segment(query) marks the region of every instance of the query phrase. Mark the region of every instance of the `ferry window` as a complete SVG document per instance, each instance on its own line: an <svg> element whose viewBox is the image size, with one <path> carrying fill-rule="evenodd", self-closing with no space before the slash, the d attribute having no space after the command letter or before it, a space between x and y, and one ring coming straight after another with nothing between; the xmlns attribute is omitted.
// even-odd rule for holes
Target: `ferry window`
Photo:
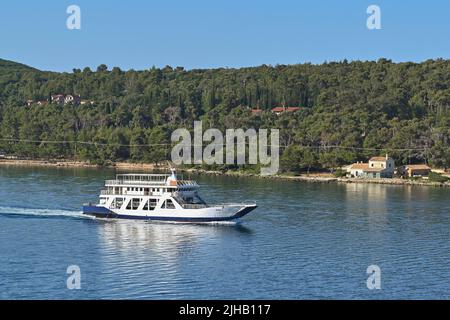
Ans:
<svg viewBox="0 0 450 320"><path fill-rule="evenodd" d="M141 199L137 198L134 198L130 199L127 205L126 209L131 210L137 210L139 206L140 202Z"/></svg>
<svg viewBox="0 0 450 320"><path fill-rule="evenodd" d="M158 201L157 199L151 199L149 200L150 202L150 210L154 210L157 205Z"/></svg>
<svg viewBox="0 0 450 320"><path fill-rule="evenodd" d="M124 199L122 198L116 198L115 203L115 207L116 209L120 209L122 206Z"/></svg>
<svg viewBox="0 0 450 320"><path fill-rule="evenodd" d="M158 199L150 199L148 200L147 200L143 208L143 210L154 210L157 204Z"/></svg>
<svg viewBox="0 0 450 320"><path fill-rule="evenodd" d="M141 200L142 199L137 198L133 198L132 201L132 210L137 210L140 204Z"/></svg>
<svg viewBox="0 0 450 320"><path fill-rule="evenodd" d="M165 208L168 209L175 209L175 205L173 204L172 200L169 199L165 201Z"/></svg>

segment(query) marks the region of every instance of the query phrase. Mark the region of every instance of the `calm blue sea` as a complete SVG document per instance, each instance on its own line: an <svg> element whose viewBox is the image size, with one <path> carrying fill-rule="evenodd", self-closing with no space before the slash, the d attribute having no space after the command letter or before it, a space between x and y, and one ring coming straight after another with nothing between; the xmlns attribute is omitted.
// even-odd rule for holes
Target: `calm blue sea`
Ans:
<svg viewBox="0 0 450 320"><path fill-rule="evenodd" d="M260 207L236 225L195 225L161 224L138 221L100 221L82 216L80 208L84 202L95 202L105 180L114 177L113 170L0 167L0 299L383 299L450 299L450 190L441 188L351 184L325 184L251 178L193 176L202 186L203 197L212 202L255 200ZM371 264L381 268L381 290L369 290L365 282L369 276L366 271ZM81 289L67 289L67 267L77 265L81 273Z"/></svg>

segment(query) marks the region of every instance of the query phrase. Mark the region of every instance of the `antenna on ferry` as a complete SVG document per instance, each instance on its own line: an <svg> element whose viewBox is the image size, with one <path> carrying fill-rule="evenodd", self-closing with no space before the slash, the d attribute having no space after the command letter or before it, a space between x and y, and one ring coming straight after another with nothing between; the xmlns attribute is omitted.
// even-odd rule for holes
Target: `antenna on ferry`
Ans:
<svg viewBox="0 0 450 320"><path fill-rule="evenodd" d="M176 179L176 168L174 167L172 162L168 160L167 159L167 163L172 174L172 177Z"/></svg>

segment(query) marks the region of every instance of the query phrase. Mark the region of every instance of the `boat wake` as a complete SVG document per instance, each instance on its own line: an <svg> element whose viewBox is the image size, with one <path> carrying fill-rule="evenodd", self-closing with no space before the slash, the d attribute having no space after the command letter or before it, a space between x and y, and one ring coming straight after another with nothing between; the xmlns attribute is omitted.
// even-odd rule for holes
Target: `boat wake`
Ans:
<svg viewBox="0 0 450 320"><path fill-rule="evenodd" d="M4 207L0 206L0 215L6 215L17 216L50 217L78 218L85 219L92 219L92 218L84 214L80 211L76 211L53 209L42 209L15 207Z"/></svg>

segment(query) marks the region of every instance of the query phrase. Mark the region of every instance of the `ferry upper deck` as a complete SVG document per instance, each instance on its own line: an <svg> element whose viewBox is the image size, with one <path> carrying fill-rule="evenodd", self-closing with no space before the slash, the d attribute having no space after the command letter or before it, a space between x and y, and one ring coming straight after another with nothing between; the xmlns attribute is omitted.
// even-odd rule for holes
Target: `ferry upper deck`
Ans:
<svg viewBox="0 0 450 320"><path fill-rule="evenodd" d="M189 180L178 179L174 176L169 174L117 174L115 180L106 180L104 185L109 185L114 186L118 185L122 186L127 185L158 185L177 186L181 186L198 187L197 181Z"/></svg>
<svg viewBox="0 0 450 320"><path fill-rule="evenodd" d="M115 180L106 180L105 185L106 189L101 191L101 195L120 195L129 194L136 195L140 194L142 195L161 194L165 192L186 191L192 191L198 188L199 186L196 181L190 180L178 180L175 175L165 174L117 174Z"/></svg>

